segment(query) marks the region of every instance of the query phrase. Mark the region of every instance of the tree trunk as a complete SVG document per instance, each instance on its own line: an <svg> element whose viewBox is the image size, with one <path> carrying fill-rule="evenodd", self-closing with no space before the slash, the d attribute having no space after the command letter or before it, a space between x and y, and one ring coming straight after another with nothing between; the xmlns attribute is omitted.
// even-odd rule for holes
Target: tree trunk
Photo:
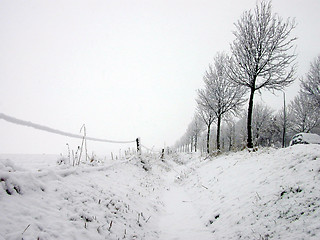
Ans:
<svg viewBox="0 0 320 240"><path fill-rule="evenodd" d="M210 125L208 125L207 134L207 151L208 155L210 152L209 148L210 134Z"/></svg>
<svg viewBox="0 0 320 240"><path fill-rule="evenodd" d="M220 135L221 121L221 115L218 116L217 127L217 149L219 152L220 148Z"/></svg>
<svg viewBox="0 0 320 240"><path fill-rule="evenodd" d="M195 142L194 149L195 147L195 152L197 152L197 144L198 136L197 135L199 134L195 134Z"/></svg>
<svg viewBox="0 0 320 240"><path fill-rule="evenodd" d="M247 126L247 132L248 136L247 141L247 147L249 148L253 148L252 131L252 118L253 108L253 104L254 90L255 92L254 88L251 88L250 96L249 101L248 113Z"/></svg>

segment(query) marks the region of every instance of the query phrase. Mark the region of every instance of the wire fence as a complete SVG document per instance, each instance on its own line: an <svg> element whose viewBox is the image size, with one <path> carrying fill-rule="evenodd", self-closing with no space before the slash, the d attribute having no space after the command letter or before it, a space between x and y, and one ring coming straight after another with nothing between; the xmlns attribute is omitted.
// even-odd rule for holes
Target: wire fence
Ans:
<svg viewBox="0 0 320 240"><path fill-rule="evenodd" d="M0 113L0 119L16 124L25 126L29 127L48 132L69 137L82 139L83 137L83 135L76 134L70 133L63 131L51 128L43 125L37 124L32 122L19 119L12 117L2 113ZM86 140L96 141L100 142L115 143L122 143L120 144L127 143L134 143L136 140L121 141L104 139L99 138L87 137L86 136Z"/></svg>
<svg viewBox="0 0 320 240"><path fill-rule="evenodd" d="M141 144L142 147L148 151L152 153L159 153L161 152L153 149L154 148L149 148Z"/></svg>
<svg viewBox="0 0 320 240"><path fill-rule="evenodd" d="M8 122L19 125L25 126L44 131L60 135L67 136L73 138L83 139L84 137L83 135L76 134L70 133L39 124L28 121L23 120L10 116L7 115L3 113L0 113L0 119L2 119ZM122 141L114 140L110 140L106 139L96 138L85 136L86 141L87 140L102 142L111 143L125 144L130 143L134 143L138 140L137 139L133 140ZM154 149L153 148L149 148L145 146L140 143L141 146L150 152L155 153L159 153L159 151L152 150Z"/></svg>

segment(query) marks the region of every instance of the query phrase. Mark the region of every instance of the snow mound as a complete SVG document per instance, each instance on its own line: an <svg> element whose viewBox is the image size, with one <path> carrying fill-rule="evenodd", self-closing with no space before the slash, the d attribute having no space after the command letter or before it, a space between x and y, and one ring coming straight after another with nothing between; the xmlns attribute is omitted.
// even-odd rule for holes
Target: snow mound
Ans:
<svg viewBox="0 0 320 240"><path fill-rule="evenodd" d="M7 172L14 172L18 170L20 171L23 170L23 169L17 166L16 165L14 162L9 159L0 159L0 171Z"/></svg>
<svg viewBox="0 0 320 240"><path fill-rule="evenodd" d="M44 191L45 189L44 185L41 182L34 178L33 174L28 174L24 169L17 166L15 164L13 161L7 159L5 160L0 160L0 185L1 183L0 192L0 198L5 193L9 195L20 194L24 194L30 191Z"/></svg>

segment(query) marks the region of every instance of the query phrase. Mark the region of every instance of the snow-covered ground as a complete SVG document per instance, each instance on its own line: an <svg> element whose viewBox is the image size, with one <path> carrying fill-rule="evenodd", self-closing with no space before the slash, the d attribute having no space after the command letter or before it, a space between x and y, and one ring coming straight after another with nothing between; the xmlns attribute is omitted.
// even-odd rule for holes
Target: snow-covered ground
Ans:
<svg viewBox="0 0 320 240"><path fill-rule="evenodd" d="M203 222L212 231L214 239L320 239L320 145L297 145L283 149L263 149L257 152L249 153L245 151L223 155L217 158L199 162L191 160L188 169L183 173L181 182L193 197L193 201Z"/></svg>
<svg viewBox="0 0 320 240"><path fill-rule="evenodd" d="M161 203L157 195L160 184L158 176L144 170L139 160L134 157L111 163L97 163L93 165L85 164L75 167L63 165L57 166L51 166L44 168L29 170L20 167L9 160L2 160L0 164L0 177L1 181L0 196L0 236L4 239L120 239L156 239L157 235L154 216L159 210Z"/></svg>
<svg viewBox="0 0 320 240"><path fill-rule="evenodd" d="M158 156L145 155L140 158L132 156L120 160L79 164L81 166L57 165L56 161L59 156L47 155L34 156L30 155L0 155L0 239L145 239L149 240L158 239L168 240L173 239L262 239L320 239L320 145L297 145L284 149L261 149L257 152L250 153L246 151L226 154L211 158L205 158L195 154L171 154L161 161Z"/></svg>

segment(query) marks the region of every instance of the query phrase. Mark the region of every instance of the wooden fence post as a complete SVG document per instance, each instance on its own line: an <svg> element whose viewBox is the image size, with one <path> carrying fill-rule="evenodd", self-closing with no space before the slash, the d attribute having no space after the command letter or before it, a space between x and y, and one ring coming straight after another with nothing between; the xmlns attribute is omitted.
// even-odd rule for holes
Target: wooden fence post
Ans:
<svg viewBox="0 0 320 240"><path fill-rule="evenodd" d="M137 150L138 155L141 155L141 145L140 138L136 138Z"/></svg>
<svg viewBox="0 0 320 240"><path fill-rule="evenodd" d="M162 149L161 155L161 159L165 158L164 157L165 149Z"/></svg>

